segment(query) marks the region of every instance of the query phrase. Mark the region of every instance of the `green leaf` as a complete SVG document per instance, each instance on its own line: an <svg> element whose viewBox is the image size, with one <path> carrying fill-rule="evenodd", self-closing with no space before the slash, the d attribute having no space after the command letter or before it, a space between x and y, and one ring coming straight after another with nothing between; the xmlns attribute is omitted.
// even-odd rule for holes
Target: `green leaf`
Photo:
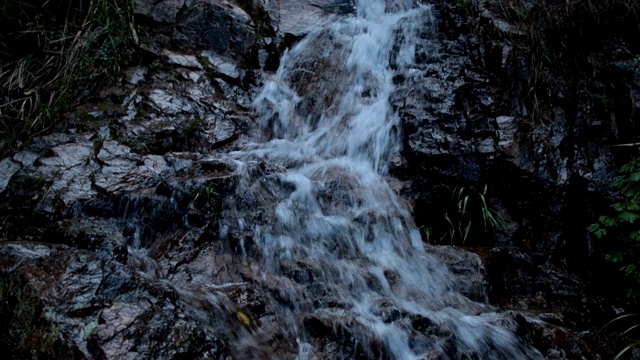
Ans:
<svg viewBox="0 0 640 360"><path fill-rule="evenodd" d="M594 236L595 234L596 238L600 239L605 236L607 235L607 229L603 228L597 229L599 230L594 231Z"/></svg>
<svg viewBox="0 0 640 360"><path fill-rule="evenodd" d="M609 227L616 226L617 224L617 223L616 219L606 216L602 215L604 216L600 216L599 221L602 225Z"/></svg>
<svg viewBox="0 0 640 360"><path fill-rule="evenodd" d="M466 227L464 233L463 239L463 243L465 242L469 234L470 229L471 225L471 222L469 222Z"/></svg>
<svg viewBox="0 0 640 360"><path fill-rule="evenodd" d="M632 273L636 270L636 266L632 264L628 264L630 265L623 266L620 270L624 272L624 273L628 275Z"/></svg>
<svg viewBox="0 0 640 360"><path fill-rule="evenodd" d="M627 211L623 211L625 212L620 213L618 217L621 221L625 221L630 223L634 223L639 217L640 219L640 215L636 213Z"/></svg>
<svg viewBox="0 0 640 360"><path fill-rule="evenodd" d="M629 350L640 345L640 341L635 341L627 346L615 356L613 360L617 360L619 359Z"/></svg>
<svg viewBox="0 0 640 360"><path fill-rule="evenodd" d="M607 257L607 260L612 263L618 263L622 261L622 255L619 253L614 253L616 254L612 254Z"/></svg>
<svg viewBox="0 0 640 360"><path fill-rule="evenodd" d="M462 208L461 212L462 214L466 214L467 205L470 197L469 195L466 195L463 200Z"/></svg>
<svg viewBox="0 0 640 360"><path fill-rule="evenodd" d="M640 202L634 198L634 199L629 200L626 205L628 211L640 211Z"/></svg>
<svg viewBox="0 0 640 360"><path fill-rule="evenodd" d="M587 227L586 230L593 233L601 228L601 225L598 223L593 223Z"/></svg>
<svg viewBox="0 0 640 360"><path fill-rule="evenodd" d="M429 241L433 231L433 228L431 227L425 227L423 231L427 240L428 241Z"/></svg>

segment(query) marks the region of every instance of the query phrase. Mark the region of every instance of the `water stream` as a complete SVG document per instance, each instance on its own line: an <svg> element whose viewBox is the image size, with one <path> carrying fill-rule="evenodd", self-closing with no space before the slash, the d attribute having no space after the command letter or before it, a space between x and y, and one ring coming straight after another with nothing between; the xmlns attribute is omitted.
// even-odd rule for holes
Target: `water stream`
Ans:
<svg viewBox="0 0 640 360"><path fill-rule="evenodd" d="M244 149L231 155L241 164L253 161L268 161L284 169L271 184L263 187L280 201L272 205L273 221L267 224L251 224L257 246L261 249L265 264L259 271L279 286L282 297L288 300L281 309L300 345L299 360L314 354L308 327L302 320L309 312L330 321L348 317L352 336L362 343L367 357L380 356L368 344L381 344L385 354L396 359L417 359L432 354L474 354L484 359L535 358L539 353L518 342L514 335L495 324L501 321L486 305L473 302L452 289L450 270L426 251L411 215L385 179L389 160L400 152L401 129L398 117L390 106L389 97L393 91L391 59L399 67L410 67L414 62L416 40L421 26L434 23L431 7L413 6L411 1L359 0L356 5L357 14L317 28L283 56L279 70L266 84L255 102L260 126ZM391 319L390 312L428 319L441 333L442 338L419 335L404 322Z"/></svg>
<svg viewBox="0 0 640 360"><path fill-rule="evenodd" d="M538 351L523 343L504 326L510 320L494 312L491 306L465 298L453 285L455 277L445 264L427 252L409 210L387 182L388 162L399 155L402 135L399 118L390 105L389 98L393 91L394 68L409 68L414 65L417 39L423 26L434 26L432 9L425 5L413 6L413 1L357 0L356 15L339 17L314 29L299 43L283 55L279 70L267 81L255 101L258 127L246 137L242 148L228 155L240 180L238 186L243 198L226 210L233 223L220 225L220 237L225 238L232 232L249 231L254 246L261 253L258 259L245 257L241 260L274 296L276 321L286 340L295 345L298 360L327 357L413 359L442 358L513 359L542 358ZM193 304L194 314L213 325L218 320L209 313L225 314L232 305L225 297L224 288L242 285L238 282L197 288L173 283L185 302ZM239 331L231 348L259 347L261 331ZM319 328L330 328L332 343L342 344L343 349L329 349L333 345L317 341ZM256 163L277 169L267 176L251 170ZM248 215L262 210L262 222ZM155 267L142 261L141 268L151 269ZM165 276L153 270L155 278ZM133 254L145 252L132 248Z"/></svg>

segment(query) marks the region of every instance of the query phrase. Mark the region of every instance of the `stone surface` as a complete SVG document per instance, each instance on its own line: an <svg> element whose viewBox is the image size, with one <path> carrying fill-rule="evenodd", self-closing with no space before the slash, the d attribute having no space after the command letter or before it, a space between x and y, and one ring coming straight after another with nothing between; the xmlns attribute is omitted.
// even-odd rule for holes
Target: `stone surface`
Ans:
<svg viewBox="0 0 640 360"><path fill-rule="evenodd" d="M580 54L565 64L572 71L588 70L588 76L575 80L539 67L537 75L548 80L544 102L531 103L530 84L532 74L529 70L532 48L527 34L492 1L475 1L465 11L451 1L436 1L441 33L437 40L425 35L416 49L417 67L403 68L400 63L394 81L397 87L392 101L403 121L406 161L393 173L406 180L404 190L407 197L415 200L415 217L418 225L438 216L440 184L468 187L488 185L487 201L503 215L508 230L498 236L495 250L476 249L485 260L490 301L503 307L534 312L556 310L560 317L545 317L556 324L577 331L595 331L617 315L616 304L624 304L622 291L606 280L620 275L603 259L606 245L593 240L585 229L607 205L610 195L608 186L614 171L614 159L627 156L627 150L606 145L631 143L631 129L620 131L620 118L637 119L638 111L629 111L637 105L638 69L627 43L615 41L594 42L588 49L573 49ZM568 346L545 353L548 358L578 357L579 351ZM540 342L562 342L564 336L549 330L539 330L548 337ZM601 344L589 344L603 353L624 347L623 341L607 349ZM524 2L523 6L536 9L536 2ZM616 104L603 106L603 96ZM590 342L592 338L585 336L579 341ZM537 24L542 32L546 24ZM600 356L587 353L586 358ZM604 83L615 84L610 89Z"/></svg>
<svg viewBox="0 0 640 360"><path fill-rule="evenodd" d="M244 167L229 156L247 130L258 131L251 105L263 75L250 67L275 70L280 52L325 20L354 12L353 2L322 0L297 1L137 0L135 13L156 25L159 60L130 70L123 88L107 92L111 110L94 109L70 118L68 131L39 137L13 156L0 160L0 320L0 347L14 358L239 358L386 358L388 352L359 318L347 314L333 284L322 282L323 265L284 258L279 276L265 276L262 249L255 243L254 224L273 224L273 205L289 197L293 185L279 176L283 169L267 161L247 161ZM400 64L397 49L389 57L396 89L391 100L403 124L404 158L392 161L393 189L405 195L418 223L438 214L437 199L440 185L488 187L487 202L503 216L506 224L493 249L469 247L479 255L451 246L426 245L429 254L451 270L449 302L465 302L485 322L511 330L550 359L606 357L625 342L616 336L596 340L590 335L619 312L614 286L605 284L613 273L602 259L602 248L584 233L596 209L606 206L607 184L612 171L612 151L602 143L604 134L624 144L629 128L603 115L594 102L602 98L597 79L585 78L578 96L557 90L546 121L533 122L521 84L508 82L523 77L522 31L483 0L477 18L493 38L481 38L470 32L461 1L434 1L439 13L440 35L424 30L415 51L416 65ZM472 357L453 335L456 322L402 311L384 299L371 305L382 320L409 329L411 348L434 356ZM620 57L597 73L628 93L619 106L640 115L638 59ZM314 112L314 82L301 71L294 90L309 94L300 111ZM286 326L288 321L291 293L307 301L297 330ZM330 79L334 67L331 56L299 67ZM329 213L344 205L337 201L324 203L322 211ZM298 330L310 334L307 345L297 343ZM336 194L329 185L320 191L325 200ZM513 312L496 315L494 305ZM432 24L436 19L425 17L422 25ZM383 274L392 285L394 274Z"/></svg>
<svg viewBox="0 0 640 360"><path fill-rule="evenodd" d="M186 319L181 304L176 302L175 290L150 283L130 268L117 262L103 260L93 252L69 248L63 245L24 244L0 244L0 253L3 260L0 266L0 317L6 326L2 327L1 349L10 349L10 358L42 357L53 358L107 358L114 359L148 357L160 359L173 359L180 356L195 358L225 357L228 351L211 330L197 325L192 320Z"/></svg>
<svg viewBox="0 0 640 360"><path fill-rule="evenodd" d="M180 10L185 4L185 0L162 0L158 1L152 0L144 0L140 1L136 1L134 12L136 15L140 15L148 17L158 22L171 23L175 23L177 15Z"/></svg>
<svg viewBox="0 0 640 360"><path fill-rule="evenodd" d="M182 49L199 49L212 51L232 57L241 58L247 55L256 37L251 17L242 9L228 2L216 0L203 0L192 2L182 11L177 19L173 37Z"/></svg>

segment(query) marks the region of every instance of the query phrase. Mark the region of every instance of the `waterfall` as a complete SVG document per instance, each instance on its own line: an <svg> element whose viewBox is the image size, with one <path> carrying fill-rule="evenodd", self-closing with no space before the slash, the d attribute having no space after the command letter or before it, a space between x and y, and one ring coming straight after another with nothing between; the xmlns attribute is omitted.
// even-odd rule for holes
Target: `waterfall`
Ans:
<svg viewBox="0 0 640 360"><path fill-rule="evenodd" d="M312 326L327 319L334 332L342 332L360 346L361 357L376 358L413 359L439 357L498 359L540 358L539 352L522 343L500 324L507 321L485 304L475 302L458 293L451 285L452 275L446 266L426 251L410 213L387 181L389 159L400 154L401 122L388 101L394 87L391 53L396 66L410 67L414 62L415 44L421 24L433 24L432 8L424 5L413 6L411 1L357 0L355 16L345 17L313 30L299 43L283 55L280 68L265 84L254 103L258 116L256 129L244 140L243 148L230 154L242 178L239 191L250 194L256 205L266 209L269 221L253 223L237 209L237 223L223 227L225 236L230 227L250 230L261 258L254 268L255 276L276 287L280 304L278 311L288 329L288 335L296 339L299 359L312 358L323 350L313 340ZM247 172L248 164L259 162L270 164L278 171L267 177Z"/></svg>

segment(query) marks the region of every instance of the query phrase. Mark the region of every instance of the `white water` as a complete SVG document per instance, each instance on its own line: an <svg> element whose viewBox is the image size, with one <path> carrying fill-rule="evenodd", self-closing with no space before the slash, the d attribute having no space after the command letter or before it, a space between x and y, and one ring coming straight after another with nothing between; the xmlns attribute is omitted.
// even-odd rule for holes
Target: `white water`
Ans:
<svg viewBox="0 0 640 360"><path fill-rule="evenodd" d="M398 359L416 359L437 354L474 354L484 359L515 359L540 357L538 352L519 343L513 334L494 324L500 322L498 314L475 315L489 308L471 301L452 289L452 276L446 266L425 251L419 232L406 208L385 180L389 159L400 151L400 123L388 101L393 89L390 56L396 45L398 66L410 67L414 63L415 43L419 25L433 17L429 7L407 5L413 1L398 1L388 8L384 0L357 0L357 16L341 19L323 28L316 29L283 57L280 69L265 85L255 103L260 127L244 149L231 154L243 170L247 162L264 160L282 168L271 195L289 189L272 208L274 221L268 224L249 224L265 259L262 276L282 284L281 295L295 305L283 305L281 311L290 325L299 345L299 359L311 358L317 351L300 320L309 313L353 319L366 330L355 334L364 345L377 338L391 357ZM384 306L396 309L401 313L423 316L447 332L449 339L432 339L430 343L417 346L410 340L417 335L402 322L386 321L380 313ZM287 269L301 264L308 269L307 280L292 280ZM338 307L317 306L317 300L329 298L343 305ZM251 175L245 173L247 192L252 185ZM439 349L448 341L455 349Z"/></svg>

